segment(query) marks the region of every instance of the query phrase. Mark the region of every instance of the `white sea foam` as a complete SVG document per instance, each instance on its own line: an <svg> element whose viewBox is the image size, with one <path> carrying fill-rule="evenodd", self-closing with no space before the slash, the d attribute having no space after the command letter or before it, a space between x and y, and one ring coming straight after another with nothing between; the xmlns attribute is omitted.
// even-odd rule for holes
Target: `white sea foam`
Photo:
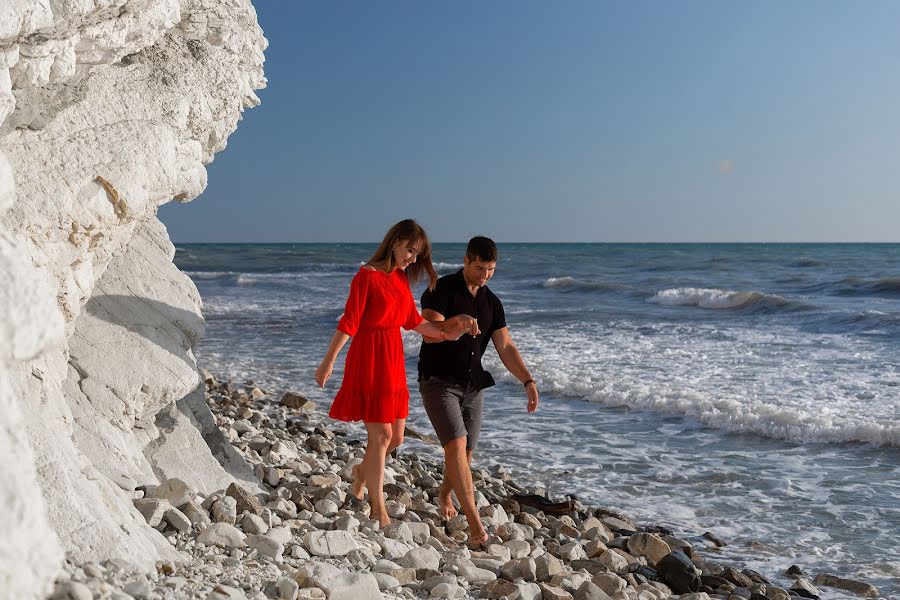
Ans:
<svg viewBox="0 0 900 600"><path fill-rule="evenodd" d="M807 442L861 442L900 447L900 425L894 404L900 376L896 366L877 364L878 356L863 341L841 336L807 335L794 332L725 331L719 328L683 325L676 327L616 323L611 331L586 331L573 327L538 332L520 328L513 332L543 389L556 395L574 397L607 405L691 417L712 428L739 432L752 432L769 437ZM501 379L512 379L492 352L484 360ZM839 359L850 352L858 358L852 365ZM868 373L859 369L869 357Z"/></svg>
<svg viewBox="0 0 900 600"><path fill-rule="evenodd" d="M443 271L456 270L460 269L464 267L464 263L454 263L438 262L432 264L436 271Z"/></svg>
<svg viewBox="0 0 900 600"><path fill-rule="evenodd" d="M788 304L787 300L779 296L753 291L734 291L717 289L697 288L675 288L661 291L647 301L649 302L662 305L677 306L695 306L712 309L735 309L758 303L765 303L778 306Z"/></svg>
<svg viewBox="0 0 900 600"><path fill-rule="evenodd" d="M184 271L184 273L194 280L206 280L219 279L232 276L237 274L231 271Z"/></svg>
<svg viewBox="0 0 900 600"><path fill-rule="evenodd" d="M551 277L547 279L542 283L542 287L549 289L572 290L610 290L620 288L620 285L596 280L579 279L569 276L563 276L561 277Z"/></svg>

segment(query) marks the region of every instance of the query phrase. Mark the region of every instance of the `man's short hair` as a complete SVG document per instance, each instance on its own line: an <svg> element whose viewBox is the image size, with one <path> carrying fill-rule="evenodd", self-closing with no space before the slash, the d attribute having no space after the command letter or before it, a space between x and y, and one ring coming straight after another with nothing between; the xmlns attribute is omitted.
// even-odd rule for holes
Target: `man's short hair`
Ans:
<svg viewBox="0 0 900 600"><path fill-rule="evenodd" d="M496 243L492 239L482 236L474 236L468 243L466 251L466 257L471 261L493 262L497 261L498 252Z"/></svg>

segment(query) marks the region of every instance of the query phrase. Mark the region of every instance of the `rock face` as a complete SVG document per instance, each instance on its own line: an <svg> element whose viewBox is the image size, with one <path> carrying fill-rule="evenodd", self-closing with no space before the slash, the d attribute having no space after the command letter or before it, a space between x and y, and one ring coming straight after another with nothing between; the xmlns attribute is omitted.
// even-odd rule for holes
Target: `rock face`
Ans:
<svg viewBox="0 0 900 600"><path fill-rule="evenodd" d="M193 484L202 494L225 488L236 479L251 490L259 484L218 430L205 403L192 350L203 330L199 296L191 281L171 264L174 249L155 211L169 200L188 201L202 192L206 183L205 167L236 127L243 110L260 102L253 91L265 85L262 69L265 42L249 0L97 0L90 2L40 2L36 0L6 0L0 4L0 453L0 495L8 524L0 550L0 589L17 598L46 597L65 553L80 561L120 558L150 569L158 559L180 559L169 542L147 524L132 502L134 494L123 481L152 486L174 476Z"/></svg>

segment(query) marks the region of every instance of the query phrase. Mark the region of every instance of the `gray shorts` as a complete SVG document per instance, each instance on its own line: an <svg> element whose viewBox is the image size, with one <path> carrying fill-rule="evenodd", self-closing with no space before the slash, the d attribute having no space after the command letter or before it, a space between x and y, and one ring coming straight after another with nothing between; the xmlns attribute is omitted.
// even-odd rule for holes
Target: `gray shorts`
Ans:
<svg viewBox="0 0 900 600"><path fill-rule="evenodd" d="M444 446L453 440L463 437L467 438L466 448L473 451L477 445L482 420L484 392L471 386L467 387L432 376L418 382L424 406L442 446Z"/></svg>

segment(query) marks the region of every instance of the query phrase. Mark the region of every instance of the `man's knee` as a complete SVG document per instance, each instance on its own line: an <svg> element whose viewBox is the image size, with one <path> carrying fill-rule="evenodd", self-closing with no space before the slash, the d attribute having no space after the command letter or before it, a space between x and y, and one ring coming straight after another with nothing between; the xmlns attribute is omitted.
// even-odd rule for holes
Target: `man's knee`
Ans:
<svg viewBox="0 0 900 600"><path fill-rule="evenodd" d="M445 454L447 456L464 453L466 452L466 447L467 437L459 437L449 441L443 446Z"/></svg>

